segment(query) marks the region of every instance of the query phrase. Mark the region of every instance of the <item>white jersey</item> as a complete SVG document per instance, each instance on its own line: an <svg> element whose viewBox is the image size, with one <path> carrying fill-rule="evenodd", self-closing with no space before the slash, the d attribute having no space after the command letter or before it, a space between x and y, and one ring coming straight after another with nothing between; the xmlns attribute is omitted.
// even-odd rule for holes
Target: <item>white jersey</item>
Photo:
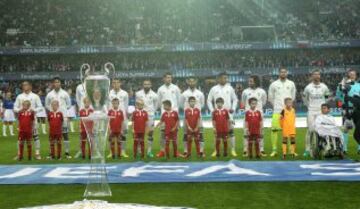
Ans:
<svg viewBox="0 0 360 209"><path fill-rule="evenodd" d="M264 89L258 87L257 89L249 88L245 89L242 93L241 99L243 104L245 105L245 111L250 110L249 99L252 98L256 98L257 100L257 110L263 112L263 108L266 103L267 99L267 95Z"/></svg>
<svg viewBox="0 0 360 209"><path fill-rule="evenodd" d="M23 101L27 100L30 101L31 104L30 109L34 110L36 113L41 111L43 110L43 106L41 102L40 97L36 94L32 92L28 93L22 92L24 93L19 94L16 98L14 106L14 112L18 112L22 109L22 105Z"/></svg>
<svg viewBox="0 0 360 209"><path fill-rule="evenodd" d="M316 113L320 113L321 111L321 105L325 103L326 101L326 97L330 95L330 92L327 86L323 83L321 83L317 85L313 83L310 83L305 87L303 95L304 97L304 102L307 107L309 112Z"/></svg>
<svg viewBox="0 0 360 209"><path fill-rule="evenodd" d="M160 87L159 88L157 92L158 98L158 107L161 107L161 112L163 112L162 102L167 100L171 101L172 107L173 110L177 112L178 112L179 105L181 101L181 93L179 88L177 85L173 84L167 85L165 84Z"/></svg>
<svg viewBox="0 0 360 209"><path fill-rule="evenodd" d="M224 100L224 105L223 107L228 110L232 110L235 111L238 103L238 99L233 88L230 84L226 84L224 85L217 84L217 85L212 87L208 95L207 102L208 107L211 112L213 112L215 108L214 107L215 102L217 98L223 98Z"/></svg>
<svg viewBox="0 0 360 209"><path fill-rule="evenodd" d="M110 107L111 105L112 107L111 102L114 98L118 98L119 100L119 109L120 109L124 112L125 116L126 117L128 109L129 99L128 93L122 89L118 90L120 91L115 91L113 88L109 93L109 97ZM109 108L110 109L113 107Z"/></svg>
<svg viewBox="0 0 360 209"><path fill-rule="evenodd" d="M188 101L189 97L194 97L196 98L196 102L195 107L199 109L200 110L204 107L205 103L205 97L203 93L199 90L195 88L194 90L193 90L189 88L187 90L182 93L181 102L182 106L184 110L188 108L190 106Z"/></svg>
<svg viewBox="0 0 360 209"><path fill-rule="evenodd" d="M148 115L150 116L154 116L156 109L157 111L158 103L158 96L154 91L150 89L148 93L144 93L146 92L142 89L142 90L137 91L135 95L136 96L136 100L140 99L144 101L144 110L147 111Z"/></svg>
<svg viewBox="0 0 360 209"><path fill-rule="evenodd" d="M69 95L65 90L61 89L58 90L60 91L55 91L55 89L54 89L48 93L45 99L45 107L50 111L52 111L51 104L51 102L55 100L59 101L59 111L63 113L64 117L66 117L68 109L71 108L71 100Z"/></svg>
<svg viewBox="0 0 360 209"><path fill-rule="evenodd" d="M86 95L85 89L83 85L84 84L79 84L76 89L76 102L79 109L82 109L83 107L83 100Z"/></svg>
<svg viewBox="0 0 360 209"><path fill-rule="evenodd" d="M273 112L276 113L280 113L285 106L284 103L284 99L286 98L290 98L294 101L295 100L296 92L296 88L294 82L290 80L286 79L285 81L281 81L280 78L272 83L271 84L269 88L268 97L269 102L273 105Z"/></svg>

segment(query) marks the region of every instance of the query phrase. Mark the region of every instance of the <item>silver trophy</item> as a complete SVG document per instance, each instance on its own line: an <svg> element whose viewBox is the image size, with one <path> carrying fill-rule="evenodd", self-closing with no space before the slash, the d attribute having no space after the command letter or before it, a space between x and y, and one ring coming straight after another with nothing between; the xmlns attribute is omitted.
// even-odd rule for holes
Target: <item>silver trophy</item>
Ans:
<svg viewBox="0 0 360 209"><path fill-rule="evenodd" d="M109 102L110 80L109 76L111 71L115 74L115 69L113 63L106 63L100 71L96 71L88 64L83 64L80 69L80 78L86 93L86 97L90 100L94 112L87 117L81 118L81 121L84 125L86 130L91 152L91 166L86 189L83 197L88 197L111 196L112 194L108 182L105 160L105 150L107 142L109 118L107 114L107 106Z"/></svg>

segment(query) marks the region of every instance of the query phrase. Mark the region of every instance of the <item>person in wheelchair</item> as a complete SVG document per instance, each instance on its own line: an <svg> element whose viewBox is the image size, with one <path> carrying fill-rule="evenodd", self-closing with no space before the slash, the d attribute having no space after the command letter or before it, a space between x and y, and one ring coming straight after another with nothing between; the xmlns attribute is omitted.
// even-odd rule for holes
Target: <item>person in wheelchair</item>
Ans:
<svg viewBox="0 0 360 209"><path fill-rule="evenodd" d="M321 115L318 116L315 121L315 128L316 132L315 136L311 140L311 147L312 157L320 159L324 157L335 157L344 158L343 135L341 129L337 125L334 117L329 114L330 110L330 106L327 104L321 104Z"/></svg>

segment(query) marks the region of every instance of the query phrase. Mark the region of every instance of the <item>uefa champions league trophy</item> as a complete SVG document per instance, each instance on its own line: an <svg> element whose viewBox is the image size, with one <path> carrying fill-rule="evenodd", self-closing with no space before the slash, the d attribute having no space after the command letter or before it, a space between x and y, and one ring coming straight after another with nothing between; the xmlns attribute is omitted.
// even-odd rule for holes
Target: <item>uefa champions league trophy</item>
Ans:
<svg viewBox="0 0 360 209"><path fill-rule="evenodd" d="M105 150L107 142L108 128L109 118L106 111L108 102L110 87L110 82L109 75L111 69L115 74L115 69L113 63L106 63L101 71L96 72L94 68L92 70L89 64L83 64L80 69L80 78L86 93L85 94L90 101L94 112L87 117L82 118L81 121L83 123L86 130L91 153L91 166L86 189L83 197L92 197L111 196L112 194L108 182L105 160Z"/></svg>

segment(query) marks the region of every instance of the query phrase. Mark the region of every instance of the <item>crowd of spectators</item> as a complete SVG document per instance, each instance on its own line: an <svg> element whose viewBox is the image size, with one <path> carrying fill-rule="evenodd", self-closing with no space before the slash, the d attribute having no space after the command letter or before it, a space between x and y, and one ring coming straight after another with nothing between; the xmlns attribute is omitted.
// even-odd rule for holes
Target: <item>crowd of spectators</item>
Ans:
<svg viewBox="0 0 360 209"><path fill-rule="evenodd" d="M277 0L266 1L256 0L128 0L78 0L74 1L64 0L51 1L41 0L2 0L0 4L0 47L25 46L59 46L92 45L143 44L154 44L196 42L281 41L314 40L343 40L360 38L360 20L359 16L360 6L357 0L305 0L299 1Z"/></svg>

